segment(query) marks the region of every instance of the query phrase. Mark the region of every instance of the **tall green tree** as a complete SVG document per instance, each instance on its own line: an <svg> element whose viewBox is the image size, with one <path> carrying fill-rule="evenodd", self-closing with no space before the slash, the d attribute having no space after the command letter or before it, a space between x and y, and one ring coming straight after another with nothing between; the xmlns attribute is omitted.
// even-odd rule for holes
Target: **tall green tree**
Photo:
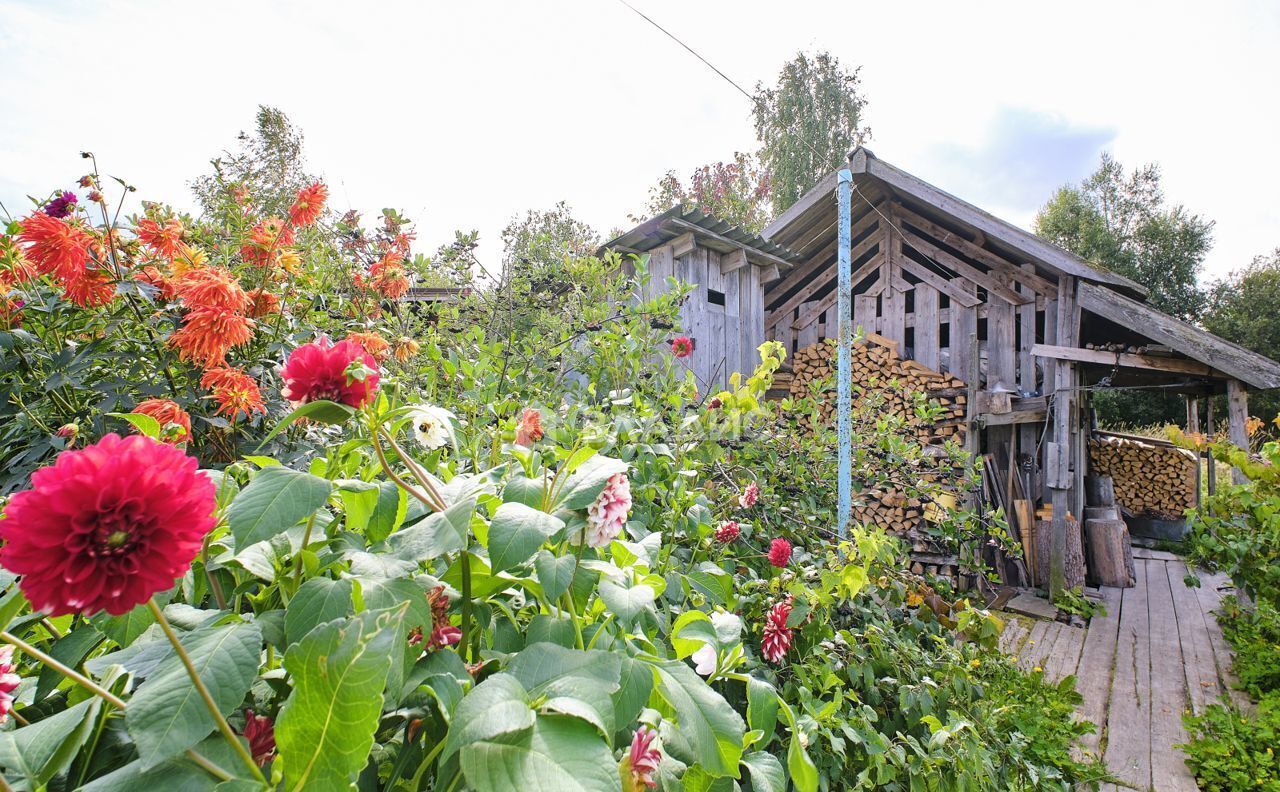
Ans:
<svg viewBox="0 0 1280 792"><path fill-rule="evenodd" d="M871 134L862 120L867 99L862 95L858 69L848 69L827 51L810 56L802 52L784 65L773 87L757 85L753 109L755 128L762 145L758 157L769 176L774 213L785 211L825 176L845 163L849 150Z"/></svg>
<svg viewBox="0 0 1280 792"><path fill-rule="evenodd" d="M1099 169L1080 184L1061 187L1037 215L1034 228L1039 235L1104 268L1130 278L1148 288L1150 303L1164 312L1188 320L1197 319L1206 299L1196 283L1205 257L1212 245L1213 221L1188 211L1183 205L1166 203L1158 165L1146 164L1129 172L1109 154L1103 154Z"/></svg>
<svg viewBox="0 0 1280 792"><path fill-rule="evenodd" d="M282 214L292 203L299 189L315 181L316 177L309 172L303 152L304 136L281 109L260 104L257 112L253 132L240 131L235 149L225 150L210 161L213 171L192 181L190 185L204 211L210 214L230 201L252 199L263 214Z"/></svg>
<svg viewBox="0 0 1280 792"><path fill-rule="evenodd" d="M654 216L678 204L694 206L706 213L752 232L760 232L770 220L770 180L756 155L737 151L732 161L722 161L703 166L695 170L686 184L674 171L668 171L651 190L645 216ZM632 221L639 222L643 219L633 216Z"/></svg>
<svg viewBox="0 0 1280 792"><path fill-rule="evenodd" d="M1250 265L1213 284L1208 290L1208 303L1203 316L1203 325L1211 332L1260 354L1280 360L1280 323L1275 318L1280 315L1280 247L1268 254L1255 257ZM1250 401L1251 413L1272 420L1280 411L1280 390L1252 394Z"/></svg>

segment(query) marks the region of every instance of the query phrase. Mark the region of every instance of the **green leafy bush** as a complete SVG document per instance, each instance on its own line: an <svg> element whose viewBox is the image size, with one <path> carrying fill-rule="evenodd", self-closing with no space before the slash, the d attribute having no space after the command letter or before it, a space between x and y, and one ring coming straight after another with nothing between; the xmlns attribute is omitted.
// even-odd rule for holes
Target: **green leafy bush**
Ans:
<svg viewBox="0 0 1280 792"><path fill-rule="evenodd" d="M1186 718L1187 728L1193 739L1186 749L1188 766L1196 776L1200 789L1206 792L1233 792L1246 789L1270 792L1280 791L1280 756L1275 752L1280 744L1280 691L1263 695L1255 714L1245 714L1232 706L1216 705L1209 707L1202 716Z"/></svg>

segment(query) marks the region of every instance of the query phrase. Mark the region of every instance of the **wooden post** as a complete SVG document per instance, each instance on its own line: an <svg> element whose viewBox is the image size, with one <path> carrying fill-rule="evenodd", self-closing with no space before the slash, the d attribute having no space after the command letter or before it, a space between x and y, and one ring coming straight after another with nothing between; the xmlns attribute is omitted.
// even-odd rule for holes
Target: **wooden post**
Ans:
<svg viewBox="0 0 1280 792"><path fill-rule="evenodd" d="M1079 431L1075 408L1076 371L1074 361L1055 360L1053 364L1055 371L1053 401L1053 446L1048 453L1046 476L1053 509L1053 517L1049 561L1049 592L1051 601L1066 589L1067 533L1069 527L1067 512L1074 506L1072 465L1074 432ZM1057 345L1076 347L1079 325L1079 314L1074 277L1063 275L1058 281Z"/></svg>
<svg viewBox="0 0 1280 792"><path fill-rule="evenodd" d="M1241 382L1231 378L1227 383L1227 398L1229 438L1234 445L1247 449L1249 445L1246 423L1248 418L1247 394ZM1237 469L1232 470L1233 483L1242 484L1247 480L1243 473Z"/></svg>
<svg viewBox="0 0 1280 792"><path fill-rule="evenodd" d="M1198 433L1200 429L1199 401L1198 397L1189 394L1185 397L1186 407L1186 431L1190 434ZM1203 461L1206 455L1203 451L1196 450L1196 469L1195 484L1196 490L1195 495L1197 512L1202 509L1201 489ZM1209 466L1213 465L1213 458L1209 454Z"/></svg>
<svg viewBox="0 0 1280 792"><path fill-rule="evenodd" d="M1214 410L1214 402L1215 400L1211 394L1206 400L1206 431L1212 441L1216 434L1216 430ZM1209 453L1208 455L1207 478L1207 493L1211 497L1215 494L1217 477L1216 472L1216 462Z"/></svg>

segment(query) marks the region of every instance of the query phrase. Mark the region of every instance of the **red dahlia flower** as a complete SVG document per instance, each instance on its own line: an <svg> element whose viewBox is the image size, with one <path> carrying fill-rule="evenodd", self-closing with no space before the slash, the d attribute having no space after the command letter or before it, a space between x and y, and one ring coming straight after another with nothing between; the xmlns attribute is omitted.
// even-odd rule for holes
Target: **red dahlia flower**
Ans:
<svg viewBox="0 0 1280 792"><path fill-rule="evenodd" d="M333 346L325 337L314 342L300 346L292 352L282 371L284 383L283 396L295 406L318 400L331 400L359 408L371 401L377 389L380 376L376 360L355 342L346 339ZM365 370L363 379L354 378L349 371L353 364L362 364Z"/></svg>
<svg viewBox="0 0 1280 792"><path fill-rule="evenodd" d="M777 664L785 657L793 641L793 630L786 625L792 610L792 597L788 596L786 599L774 605L767 615L762 639L761 650L765 659L772 663Z"/></svg>
<svg viewBox="0 0 1280 792"><path fill-rule="evenodd" d="M684 358L690 356L694 350L694 342L689 336L678 336L671 341L671 350L673 355L678 358Z"/></svg>
<svg viewBox="0 0 1280 792"><path fill-rule="evenodd" d="M12 709L14 691L19 685L22 679L15 673L16 665L12 659L14 647L10 645L0 646L0 724L4 723Z"/></svg>
<svg viewBox="0 0 1280 792"><path fill-rule="evenodd" d="M289 210L290 219L293 224L299 226L305 226L314 223L319 217L323 211L328 195L327 187L322 182L315 182L299 191L296 200Z"/></svg>
<svg viewBox="0 0 1280 792"><path fill-rule="evenodd" d="M714 536L715 541L726 544L733 542L739 537L741 530L739 524L735 521L727 521L722 523L715 529Z"/></svg>
<svg viewBox="0 0 1280 792"><path fill-rule="evenodd" d="M516 434L516 443L521 446L530 447L544 436L541 420L541 415L538 410L531 408L526 408L522 412Z"/></svg>
<svg viewBox="0 0 1280 792"><path fill-rule="evenodd" d="M769 562L775 567L781 568L786 566L790 560L792 551L792 545L784 538L775 538L771 543L767 554Z"/></svg>
<svg viewBox="0 0 1280 792"><path fill-rule="evenodd" d="M144 400L135 406L131 413L150 416L158 421L161 427L161 441L173 444L191 442L191 426L189 414L173 400L157 398Z"/></svg>
<svg viewBox="0 0 1280 792"><path fill-rule="evenodd" d="M20 587L35 609L57 616L77 612L91 614L103 610L119 616L171 586L185 572L200 547L204 535L214 526L215 488L212 480L198 470L198 461L177 448L140 435L125 437L110 434L83 450L63 451L52 465L36 471L31 478L32 488L13 495L0 522L0 565L21 577Z"/></svg>
<svg viewBox="0 0 1280 792"><path fill-rule="evenodd" d="M245 709L245 723L242 733L249 745L249 749L253 759L260 767L266 765L274 755L276 748L273 722L269 717L256 715L252 709Z"/></svg>
<svg viewBox="0 0 1280 792"><path fill-rule="evenodd" d="M660 765L662 757L660 750L652 745L657 733L643 724L635 733L628 754L623 758L619 769L624 792L639 792L646 788L656 788L657 784L652 777Z"/></svg>

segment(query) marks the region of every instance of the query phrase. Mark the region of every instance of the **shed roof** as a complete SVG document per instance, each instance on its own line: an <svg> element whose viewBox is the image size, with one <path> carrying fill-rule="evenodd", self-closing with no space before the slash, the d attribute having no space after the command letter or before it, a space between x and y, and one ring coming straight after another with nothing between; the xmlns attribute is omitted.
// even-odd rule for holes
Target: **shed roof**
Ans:
<svg viewBox="0 0 1280 792"><path fill-rule="evenodd" d="M687 233L691 233L704 246L722 253L743 250L749 261L764 266L775 265L782 269L790 269L799 258L797 254L781 245L767 240L761 236L717 218L689 205L680 204L642 223L631 230L604 244L601 249L613 249L625 252L646 252L665 244Z"/></svg>
<svg viewBox="0 0 1280 792"><path fill-rule="evenodd" d="M1169 316L1142 301L1148 290L1124 276L1101 269L1085 260L885 162L861 146L850 155L855 187L885 192L931 221L981 234L989 248L1009 259L1026 261L1049 274L1074 276L1080 279L1080 307L1129 328L1143 336L1255 388L1280 388L1280 363L1215 336L1205 330ZM762 236L775 244L796 246L819 229L835 235L837 173L831 173L762 231Z"/></svg>

